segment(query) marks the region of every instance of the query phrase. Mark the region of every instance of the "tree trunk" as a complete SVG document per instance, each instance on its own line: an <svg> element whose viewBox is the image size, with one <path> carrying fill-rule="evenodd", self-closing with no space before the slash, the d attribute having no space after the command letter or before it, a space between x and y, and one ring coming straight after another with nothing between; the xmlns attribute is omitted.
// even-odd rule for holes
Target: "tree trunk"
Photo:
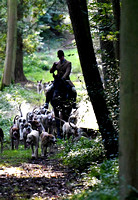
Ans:
<svg viewBox="0 0 138 200"><path fill-rule="evenodd" d="M119 162L120 168L120 200L133 199L138 199L138 80L137 82L138 76L138 19L138 5L138 1L122 0L121 23L121 35L120 39L121 53L121 81L120 104L120 134L119 138L120 150L120 158Z"/></svg>
<svg viewBox="0 0 138 200"><path fill-rule="evenodd" d="M115 56L118 62L119 60L120 62L120 32L119 34L120 30L120 0L112 0L113 10L114 16L115 30L116 31L118 31L118 35L117 33L116 38L117 40L115 42Z"/></svg>
<svg viewBox="0 0 138 200"><path fill-rule="evenodd" d="M10 85L12 80L13 80L14 75L15 63L16 57L16 53L17 35L17 0L8 0L8 25L7 38L6 53L5 64L4 71L3 75L1 88L5 87L3 86L8 86Z"/></svg>
<svg viewBox="0 0 138 200"><path fill-rule="evenodd" d="M75 37L76 42L80 60L81 65L87 90L96 116L99 127L99 129L102 135L102 139L103 139L107 157L109 157L113 154L114 155L118 153L117 143L115 140L117 134L115 131L110 119L109 118L109 114L104 97L104 93L103 88L98 69L92 41L91 37L89 24L88 17L88 12L86 2L86 0L67 0L67 2L71 19Z"/></svg>
<svg viewBox="0 0 138 200"><path fill-rule="evenodd" d="M100 38L100 43L101 51L102 61L102 65L104 77L104 85L106 89L107 87L108 80L110 80L109 75L109 70L111 66L114 67L115 63L115 55L114 42L110 40L106 39L103 39L101 35ZM98 10L99 15L103 17L102 18L99 28L100 34L102 31L102 35L104 35L106 37L109 33L113 31L112 29L111 22L112 24L111 17L111 13L109 17L109 13L106 7L103 6L105 4L110 4L111 0L97 0L98 3L102 5L102 9L100 7Z"/></svg>
<svg viewBox="0 0 138 200"><path fill-rule="evenodd" d="M27 82L27 80L24 74L23 69L23 32L22 27L18 27L17 32L17 45L16 58L15 71L14 69L15 80L14 78L15 83L23 82ZM20 0L20 2L18 5L17 20L19 21L22 21L23 19L23 0Z"/></svg>

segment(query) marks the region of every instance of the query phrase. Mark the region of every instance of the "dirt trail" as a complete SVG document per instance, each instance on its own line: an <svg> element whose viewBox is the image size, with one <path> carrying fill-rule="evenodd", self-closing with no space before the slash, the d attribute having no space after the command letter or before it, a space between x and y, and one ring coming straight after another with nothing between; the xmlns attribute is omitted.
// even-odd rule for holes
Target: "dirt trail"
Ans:
<svg viewBox="0 0 138 200"><path fill-rule="evenodd" d="M77 179L76 174L67 167L63 166L60 160L56 159L50 159L50 157L43 158L39 157L37 160L29 159L26 163L21 163L16 166L7 167L3 165L6 162L2 156L0 156L1 163L4 163L0 167L0 200L18 200L20 199L25 200L29 199L31 200L35 199L52 200L60 200L72 193L76 190L81 190L81 184L77 184ZM78 112L79 114L79 118L78 125L84 127L90 128L97 129L97 124L93 110L91 104L85 103L87 102L82 102L79 106ZM33 110L33 106L26 102L22 102L23 112L24 117L29 110ZM58 149L55 149L56 153ZM76 188L76 184L78 185Z"/></svg>
<svg viewBox="0 0 138 200"><path fill-rule="evenodd" d="M69 194L71 194L73 190L73 185L72 187L70 183L75 180L75 174L66 167L62 165L60 161L58 159L42 158L40 157L36 160L31 160L33 159L27 160L29 161L25 163L21 163L17 166L11 167L1 167L0 170L0 199L3 200L7 200L30 199L35 199L37 196L37 199L52 200L57 200L61 199Z"/></svg>

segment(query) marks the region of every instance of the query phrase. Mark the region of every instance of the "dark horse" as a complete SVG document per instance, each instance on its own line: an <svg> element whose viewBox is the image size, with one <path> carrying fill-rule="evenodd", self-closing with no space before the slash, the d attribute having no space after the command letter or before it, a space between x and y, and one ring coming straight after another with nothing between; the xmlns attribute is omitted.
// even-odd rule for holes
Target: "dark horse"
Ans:
<svg viewBox="0 0 138 200"><path fill-rule="evenodd" d="M56 119L57 133L57 137L60 138L61 138L60 123L59 117L60 118L64 120L64 121L68 121L68 119L72 110L72 101L73 103L72 96L72 91L71 87L66 81L62 79L57 75L52 74L54 78L53 87L52 91L53 90L50 102L53 108L55 115Z"/></svg>

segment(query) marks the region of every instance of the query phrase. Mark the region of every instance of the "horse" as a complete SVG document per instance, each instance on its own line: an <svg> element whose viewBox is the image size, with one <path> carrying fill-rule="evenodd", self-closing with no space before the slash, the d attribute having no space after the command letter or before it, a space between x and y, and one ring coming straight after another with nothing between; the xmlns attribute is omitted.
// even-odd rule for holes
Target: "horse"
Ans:
<svg viewBox="0 0 138 200"><path fill-rule="evenodd" d="M57 137L61 139L60 122L59 118L60 119L63 119L64 121L68 121L68 119L71 113L72 109L72 102L73 104L72 95L72 90L70 85L63 79L58 76L53 74L54 79L53 86L53 91L52 93L50 102L53 108L56 120L57 132Z"/></svg>

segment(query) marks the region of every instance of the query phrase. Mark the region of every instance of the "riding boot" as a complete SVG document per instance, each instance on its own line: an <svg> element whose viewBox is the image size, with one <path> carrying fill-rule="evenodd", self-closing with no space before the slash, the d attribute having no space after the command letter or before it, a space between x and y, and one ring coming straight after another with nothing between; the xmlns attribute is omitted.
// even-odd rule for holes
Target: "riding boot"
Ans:
<svg viewBox="0 0 138 200"><path fill-rule="evenodd" d="M58 139L62 139L60 129L61 128L57 127L57 137Z"/></svg>
<svg viewBox="0 0 138 200"><path fill-rule="evenodd" d="M58 139L62 139L61 135L60 126L60 121L58 120L56 120L57 132L57 137Z"/></svg>
<svg viewBox="0 0 138 200"><path fill-rule="evenodd" d="M51 100L53 92L53 88L50 88L46 93L46 99L45 106L43 106L47 109L48 109L50 100Z"/></svg>
<svg viewBox="0 0 138 200"><path fill-rule="evenodd" d="M77 109L78 108L76 104L77 93L75 87L72 87L71 95L72 97L72 107L73 109Z"/></svg>

